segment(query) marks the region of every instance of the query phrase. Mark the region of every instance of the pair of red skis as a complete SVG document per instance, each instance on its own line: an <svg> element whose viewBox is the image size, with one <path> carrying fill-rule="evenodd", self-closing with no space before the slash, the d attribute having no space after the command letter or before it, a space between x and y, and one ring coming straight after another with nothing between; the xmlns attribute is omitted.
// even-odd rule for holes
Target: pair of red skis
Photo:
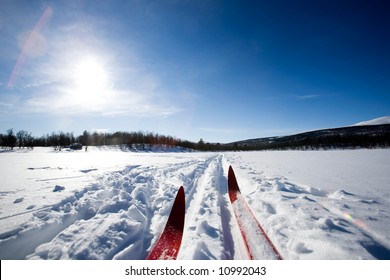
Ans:
<svg viewBox="0 0 390 280"><path fill-rule="evenodd" d="M250 259L273 259L278 260L283 259L253 214L250 209L241 193L232 167L230 165L228 176L228 191L233 210L240 230L242 235L246 250ZM177 257L180 247L183 234L185 217L185 199L184 188L180 187L176 197L166 225L159 239L152 249L147 258L149 260L173 260Z"/></svg>

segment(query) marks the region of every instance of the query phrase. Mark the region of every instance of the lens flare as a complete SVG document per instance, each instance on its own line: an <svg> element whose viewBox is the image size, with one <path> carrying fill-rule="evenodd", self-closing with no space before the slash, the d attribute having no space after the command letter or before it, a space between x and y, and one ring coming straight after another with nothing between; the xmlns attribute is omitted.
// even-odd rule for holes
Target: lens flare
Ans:
<svg viewBox="0 0 390 280"><path fill-rule="evenodd" d="M40 32L40 31L50 17L52 16L53 12L52 7L48 6L36 24L33 30L29 34L24 41L22 45L21 50L16 63L13 69L10 77L8 81L7 86L9 88L13 87L16 79L20 72L26 58L26 55L41 55L43 51L46 47L46 41L44 37Z"/></svg>
<svg viewBox="0 0 390 280"><path fill-rule="evenodd" d="M360 219L356 219L349 213L344 213L343 215L345 219L346 219L351 222L357 226L358 226L364 229L367 229L367 227L365 223L361 220Z"/></svg>

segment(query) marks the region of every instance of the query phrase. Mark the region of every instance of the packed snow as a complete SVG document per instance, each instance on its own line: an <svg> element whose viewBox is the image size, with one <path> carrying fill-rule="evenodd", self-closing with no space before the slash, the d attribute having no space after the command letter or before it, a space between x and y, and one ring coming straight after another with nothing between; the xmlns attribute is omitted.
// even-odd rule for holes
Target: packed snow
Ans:
<svg viewBox="0 0 390 280"><path fill-rule="evenodd" d="M362 150L231 152L227 153L173 152L127 152L115 147L94 148L89 146L88 151L54 151L50 148L37 148L29 150L0 151L0 259L145 259L162 232L178 189L183 184L186 196L186 217L183 239L178 259L248 259L246 249L227 192L227 176L229 165L233 166L244 199L275 246L284 259L390 259L390 149Z"/></svg>

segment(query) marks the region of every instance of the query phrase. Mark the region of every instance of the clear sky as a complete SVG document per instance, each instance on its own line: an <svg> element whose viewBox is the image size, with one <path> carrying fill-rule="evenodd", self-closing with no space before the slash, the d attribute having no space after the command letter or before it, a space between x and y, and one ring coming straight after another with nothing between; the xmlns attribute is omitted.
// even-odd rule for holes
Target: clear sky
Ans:
<svg viewBox="0 0 390 280"><path fill-rule="evenodd" d="M132 0L90 1L84 0L54 1L0 0L0 132L4 133L8 129L31 131L35 137L54 131L74 132L78 136L83 130L118 131L146 131L166 134L193 141L226 142L268 136L284 135L314 129L344 126L390 114L390 1L328 0L256 0L196 0Z"/></svg>

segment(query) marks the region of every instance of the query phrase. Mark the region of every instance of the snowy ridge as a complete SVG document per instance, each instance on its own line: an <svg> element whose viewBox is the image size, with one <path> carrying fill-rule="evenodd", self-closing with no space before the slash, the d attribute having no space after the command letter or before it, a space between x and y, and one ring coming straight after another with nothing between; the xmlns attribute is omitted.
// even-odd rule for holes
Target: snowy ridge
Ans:
<svg viewBox="0 0 390 280"><path fill-rule="evenodd" d="M388 167L390 163L390 150L378 150L295 152L208 153L127 153L115 151L102 151L66 153L54 153L42 148L26 153L1 153L0 168L2 172L2 183L0 195L0 259L145 259L163 230L179 186L184 185L186 200L186 217L182 245L177 259L244 259L248 257L229 199L227 188L227 171L230 164L235 166L235 171L243 197L269 237L284 259L390 259L390 213L388 207L390 200Z"/></svg>
<svg viewBox="0 0 390 280"><path fill-rule="evenodd" d="M245 140L226 144L227 148L232 148L246 150L278 150L299 149L303 150L338 149L346 149L377 148L389 148L388 140L390 136L390 124L384 124L382 125L362 125L320 130L307 132L286 136L261 138Z"/></svg>
<svg viewBox="0 0 390 280"><path fill-rule="evenodd" d="M367 121L360 122L353 125L354 126L360 126L373 125L377 125L390 124L390 116L385 116L383 117L377 118Z"/></svg>

